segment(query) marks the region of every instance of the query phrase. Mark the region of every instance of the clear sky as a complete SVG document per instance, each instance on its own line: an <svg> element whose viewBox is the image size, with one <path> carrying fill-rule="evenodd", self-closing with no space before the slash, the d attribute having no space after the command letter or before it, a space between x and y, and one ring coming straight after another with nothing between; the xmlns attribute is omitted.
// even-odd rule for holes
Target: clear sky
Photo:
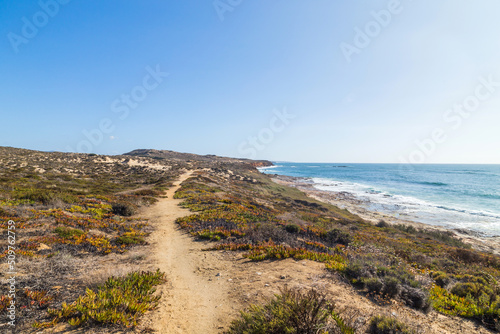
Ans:
<svg viewBox="0 0 500 334"><path fill-rule="evenodd" d="M330 162L500 163L500 43L498 38L500 3L496 0L344 1L252 0L181 1L83 0L0 1L0 101L1 123L0 145L51 151L77 151L104 154L119 154L138 148L167 149L194 153L293 161Z"/></svg>

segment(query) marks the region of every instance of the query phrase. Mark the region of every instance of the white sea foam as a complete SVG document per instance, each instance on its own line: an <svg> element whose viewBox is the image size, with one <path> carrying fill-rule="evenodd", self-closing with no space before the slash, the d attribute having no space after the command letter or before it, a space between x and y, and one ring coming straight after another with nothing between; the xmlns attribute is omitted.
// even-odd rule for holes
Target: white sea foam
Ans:
<svg viewBox="0 0 500 334"><path fill-rule="evenodd" d="M361 202L363 207L370 211L375 211L396 216L401 216L407 219L419 222L453 228L469 229L485 233L489 235L500 235L500 215L492 212L474 210L452 207L434 203L409 196L391 194L390 192L361 184L322 178L312 178L315 188L319 190L337 192L344 192L348 193Z"/></svg>
<svg viewBox="0 0 500 334"><path fill-rule="evenodd" d="M284 167L283 166L277 165L272 165L274 166L258 167L256 168L260 171L261 170L266 171L264 170L272 169L280 167Z"/></svg>

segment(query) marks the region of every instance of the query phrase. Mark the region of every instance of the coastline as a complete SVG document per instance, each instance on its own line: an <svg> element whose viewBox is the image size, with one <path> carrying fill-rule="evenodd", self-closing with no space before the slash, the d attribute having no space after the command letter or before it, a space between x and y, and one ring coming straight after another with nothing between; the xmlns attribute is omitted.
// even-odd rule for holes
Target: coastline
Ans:
<svg viewBox="0 0 500 334"><path fill-rule="evenodd" d="M352 213L357 215L369 222L375 224L381 220L391 224L401 224L410 225L416 228L428 230L445 231L452 232L457 238L470 245L475 249L488 253L500 255L500 236L487 236L475 231L464 229L456 229L417 222L399 217L395 217L384 213L368 210L362 206L362 202L357 199L353 194L344 191L340 192L329 191L316 189L309 178L288 176L273 174L267 174L276 183L296 188L304 192L307 196L319 201L337 206L337 207L346 209Z"/></svg>

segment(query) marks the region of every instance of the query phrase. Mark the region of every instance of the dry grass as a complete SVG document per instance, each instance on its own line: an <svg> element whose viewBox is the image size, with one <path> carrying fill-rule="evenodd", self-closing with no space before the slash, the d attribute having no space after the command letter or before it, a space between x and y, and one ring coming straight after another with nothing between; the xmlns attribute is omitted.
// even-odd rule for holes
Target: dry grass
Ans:
<svg viewBox="0 0 500 334"><path fill-rule="evenodd" d="M102 265L85 274L81 276L83 284L89 287L95 287L103 283L110 277L123 277L132 272L139 270L138 266L132 266L128 264L118 264L111 267L106 265Z"/></svg>

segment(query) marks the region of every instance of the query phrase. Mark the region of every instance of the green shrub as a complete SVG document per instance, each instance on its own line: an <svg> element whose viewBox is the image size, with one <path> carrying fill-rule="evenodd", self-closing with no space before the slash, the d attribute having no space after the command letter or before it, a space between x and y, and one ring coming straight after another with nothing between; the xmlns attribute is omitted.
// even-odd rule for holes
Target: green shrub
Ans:
<svg viewBox="0 0 500 334"><path fill-rule="evenodd" d="M372 317L370 322L369 329L369 334L414 334L415 332L411 330L408 326L401 322L391 317L384 316L380 315L381 316L376 316Z"/></svg>
<svg viewBox="0 0 500 334"><path fill-rule="evenodd" d="M480 285L476 283L458 283L451 288L451 293L461 297L465 297L469 294L474 297L478 297L480 290Z"/></svg>
<svg viewBox="0 0 500 334"><path fill-rule="evenodd" d="M449 277L446 273L439 271L435 272L433 272L432 271L431 276L435 281L437 285L443 288L450 282L450 278Z"/></svg>
<svg viewBox="0 0 500 334"><path fill-rule="evenodd" d="M56 192L51 190L43 189L30 189L22 191L15 194L15 199L28 200L47 205L51 204L59 200L65 203L70 203L68 204L74 203L78 201L77 197L69 193L63 192Z"/></svg>
<svg viewBox="0 0 500 334"><path fill-rule="evenodd" d="M455 284L451 290L452 293L456 295L461 297L465 297L470 294L473 298L479 298L482 294L493 297L497 295L497 291L491 288L489 282L482 277L470 275L464 275L462 276L454 276L462 281L456 284ZM493 282L493 286L495 286L497 282Z"/></svg>
<svg viewBox="0 0 500 334"><path fill-rule="evenodd" d="M369 279L373 277L372 271L369 265L361 261L357 260L354 260L349 262L343 271L353 284L356 284L363 287L365 280Z"/></svg>
<svg viewBox="0 0 500 334"><path fill-rule="evenodd" d="M450 231L438 231L430 230L426 231L424 230L419 231L424 235L440 241L448 245L461 248L471 248L471 246L470 245L465 243L458 239L454 233Z"/></svg>
<svg viewBox="0 0 500 334"><path fill-rule="evenodd" d="M432 305L429 296L428 292L421 289L408 286L402 286L401 298L408 306L418 310L421 310L426 313L430 311Z"/></svg>
<svg viewBox="0 0 500 334"><path fill-rule="evenodd" d="M382 289L384 286L383 282L376 278L371 278L364 280L365 285L369 292L379 293L383 290Z"/></svg>
<svg viewBox="0 0 500 334"><path fill-rule="evenodd" d="M423 238L432 239L442 242L447 245L462 248L471 248L471 246L467 244L456 238L455 233L448 231L428 230L422 229L418 229L410 225L401 224L397 224L393 226L393 227L399 230L407 233L416 235Z"/></svg>
<svg viewBox="0 0 500 334"><path fill-rule="evenodd" d="M397 278L393 277L389 277L384 280L384 287L382 292L390 297L395 297L399 295L401 291L401 287L400 283L401 283Z"/></svg>
<svg viewBox="0 0 500 334"><path fill-rule="evenodd" d="M326 238L330 243L334 243L346 245L346 246L352 242L352 236L348 233L336 228L334 228L326 233Z"/></svg>
<svg viewBox="0 0 500 334"><path fill-rule="evenodd" d="M346 324L344 320L335 312L332 304L327 301L324 295L314 290L304 293L297 290L293 290L285 289L267 304L263 306L251 305L249 312L241 312L241 319L233 321L229 330L226 334L279 334L283 333L296 334L338 333L343 334L355 334L354 328Z"/></svg>
<svg viewBox="0 0 500 334"><path fill-rule="evenodd" d="M52 326L59 322L64 321L73 326L81 326L94 323L103 324L115 324L127 326L127 327L136 326L138 320L146 311L151 310L157 307L160 296L156 295L154 286L162 284L165 280L164 274L158 270L155 272L133 272L122 278L110 277L103 285L98 287L96 291L88 289L85 294L81 296L74 302L70 304L63 303L59 310L49 308L48 312L53 318L52 322L42 323L35 323L33 326L39 328Z"/></svg>
<svg viewBox="0 0 500 334"><path fill-rule="evenodd" d="M112 210L113 214L128 217L134 215L136 212L136 207L130 203L124 202L120 202L118 203L114 203L112 206Z"/></svg>
<svg viewBox="0 0 500 334"><path fill-rule="evenodd" d="M377 276L384 277L384 281L391 277L396 278L401 284L406 285L413 287L419 287L422 285L414 279L414 275L410 272L408 270L405 266L399 266L393 265L389 267L385 266L378 266L377 271Z"/></svg>
<svg viewBox="0 0 500 334"><path fill-rule="evenodd" d="M162 192L157 190L151 189L143 189L134 192L134 195L141 196L151 196L153 197L158 196L162 194Z"/></svg>
<svg viewBox="0 0 500 334"><path fill-rule="evenodd" d="M53 231L61 237L64 238L70 238L74 236L79 236L85 233L85 232L79 229L75 229L67 227L58 227Z"/></svg>
<svg viewBox="0 0 500 334"><path fill-rule="evenodd" d="M117 244L123 244L127 245L136 244L140 244L145 243L144 239L134 234L129 233L125 233L125 234L117 238L116 241Z"/></svg>
<svg viewBox="0 0 500 334"><path fill-rule="evenodd" d="M285 230L290 233L298 233L300 230L299 226L294 224L290 224L285 226Z"/></svg>
<svg viewBox="0 0 500 334"><path fill-rule="evenodd" d="M429 311L431 304L429 298L429 293L423 290L420 283L414 279L414 275L404 266L394 266L389 267L381 265L377 262L369 258L362 258L353 260L347 264L343 270L344 273L351 282L359 287L366 287L369 293L382 293L392 298L397 298L403 301L407 305L415 309L424 311L425 312Z"/></svg>
<svg viewBox="0 0 500 334"><path fill-rule="evenodd" d="M376 225L377 227L382 228L386 228L391 226L391 225L383 220L380 220Z"/></svg>
<svg viewBox="0 0 500 334"><path fill-rule="evenodd" d="M52 203L55 198L55 197L54 193L48 190L34 189L29 189L31 190L23 191L16 195L17 199L31 200L32 201L46 205Z"/></svg>
<svg viewBox="0 0 500 334"><path fill-rule="evenodd" d="M401 224L397 224L393 226L393 227L399 230L410 234L414 234L418 233L418 231L414 226L410 225Z"/></svg>
<svg viewBox="0 0 500 334"><path fill-rule="evenodd" d="M461 248L454 250L452 253L457 259L468 264L470 263L474 263L481 262L483 259L479 253L471 250L465 249L459 249Z"/></svg>

